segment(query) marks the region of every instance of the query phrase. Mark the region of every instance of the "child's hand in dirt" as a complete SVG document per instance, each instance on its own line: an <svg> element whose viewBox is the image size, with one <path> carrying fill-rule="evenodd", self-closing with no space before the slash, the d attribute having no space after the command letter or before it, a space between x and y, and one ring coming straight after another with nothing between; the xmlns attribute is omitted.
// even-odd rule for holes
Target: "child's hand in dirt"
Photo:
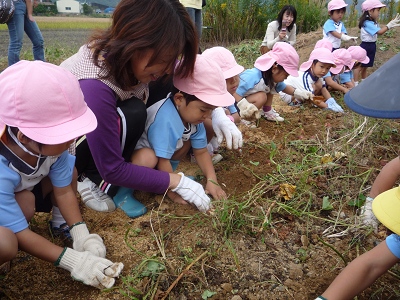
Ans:
<svg viewBox="0 0 400 300"><path fill-rule="evenodd" d="M227 198L227 196L223 189L221 187L215 179L215 181L210 179L208 179L205 190L207 194L210 194L214 199L218 200L222 200Z"/></svg>

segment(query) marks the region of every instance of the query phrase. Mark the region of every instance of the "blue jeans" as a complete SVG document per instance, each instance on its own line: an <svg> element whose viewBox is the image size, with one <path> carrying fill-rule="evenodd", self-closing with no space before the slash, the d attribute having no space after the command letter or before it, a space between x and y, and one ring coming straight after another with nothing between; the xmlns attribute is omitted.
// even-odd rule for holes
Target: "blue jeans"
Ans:
<svg viewBox="0 0 400 300"><path fill-rule="evenodd" d="M200 40L202 33L202 10L189 7L186 7L186 10L188 13L195 26L198 36L199 40Z"/></svg>
<svg viewBox="0 0 400 300"><path fill-rule="evenodd" d="M7 23L9 32L10 42L8 50L8 66L14 64L20 60L20 52L22 47L23 41L23 35L25 30L33 45L33 55L35 60L40 60L44 61L44 41L42 35L36 22L30 21L27 14L27 10L26 3L22 0L18 0L14 2L15 6L15 11L13 16L9 22Z"/></svg>

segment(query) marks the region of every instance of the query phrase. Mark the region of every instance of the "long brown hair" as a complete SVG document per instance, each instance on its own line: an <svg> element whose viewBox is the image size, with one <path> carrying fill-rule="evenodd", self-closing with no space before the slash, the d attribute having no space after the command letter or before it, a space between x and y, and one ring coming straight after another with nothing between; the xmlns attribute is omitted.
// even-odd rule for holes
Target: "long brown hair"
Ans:
<svg viewBox="0 0 400 300"><path fill-rule="evenodd" d="M183 5L177 0L121 0L114 11L112 25L106 30L93 35L89 44L94 51L93 58L96 65L102 68L101 77L105 79L112 77L123 90L128 90L138 83L132 72L131 61L134 54L140 57L141 52L148 50L154 51L148 65L155 63L159 58L168 57L169 61L168 71L172 71L177 60L184 60L174 72L180 76L187 77L192 74L198 49L197 34L193 24ZM100 61L101 55L105 57L104 64Z"/></svg>

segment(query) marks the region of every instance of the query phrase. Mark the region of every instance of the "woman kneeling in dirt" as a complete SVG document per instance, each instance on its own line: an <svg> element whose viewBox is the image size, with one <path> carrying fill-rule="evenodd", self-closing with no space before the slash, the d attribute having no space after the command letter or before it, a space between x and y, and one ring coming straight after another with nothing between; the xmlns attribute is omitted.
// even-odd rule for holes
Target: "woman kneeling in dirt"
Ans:
<svg viewBox="0 0 400 300"><path fill-rule="evenodd" d="M193 72L198 46L196 32L191 20L182 4L177 0L122 0L117 6L113 14L113 20L110 28L93 36L89 43L81 47L77 53L63 62L61 66L71 71L78 79L86 101L98 119L98 126L96 130L78 139L76 149L76 166L79 175L78 189L84 203L89 207L98 211L112 211L119 207L131 218L137 217L146 213L146 207L133 197L133 189L162 194L169 189L175 192L188 202L211 201L200 184L178 174L163 172L131 163L131 156L136 144L143 132L146 120L146 101L148 97L148 84L167 74L172 74L178 57L184 60L174 72L185 77Z"/></svg>

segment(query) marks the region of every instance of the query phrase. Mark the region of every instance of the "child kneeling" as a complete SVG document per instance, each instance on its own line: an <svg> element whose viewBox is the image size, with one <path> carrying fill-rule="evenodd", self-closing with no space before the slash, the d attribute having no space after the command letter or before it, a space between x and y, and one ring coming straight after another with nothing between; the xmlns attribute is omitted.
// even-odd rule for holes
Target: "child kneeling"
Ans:
<svg viewBox="0 0 400 300"><path fill-rule="evenodd" d="M187 153L191 146L197 162L207 180L206 190L213 198L218 200L226 198L226 194L218 183L212 161L207 149L207 138L203 122L210 117L213 110L218 107L228 106L234 103L234 97L226 90L226 83L221 69L217 63L201 55L197 55L193 77L183 78L177 76L173 77L173 89L166 99L158 101L147 109L147 119L144 133L137 144L131 160L137 164L172 173L176 169L179 162ZM202 212L208 211L210 207L210 199L204 198L193 204ZM178 203L185 204L184 199L172 190L167 193L169 198Z"/></svg>

